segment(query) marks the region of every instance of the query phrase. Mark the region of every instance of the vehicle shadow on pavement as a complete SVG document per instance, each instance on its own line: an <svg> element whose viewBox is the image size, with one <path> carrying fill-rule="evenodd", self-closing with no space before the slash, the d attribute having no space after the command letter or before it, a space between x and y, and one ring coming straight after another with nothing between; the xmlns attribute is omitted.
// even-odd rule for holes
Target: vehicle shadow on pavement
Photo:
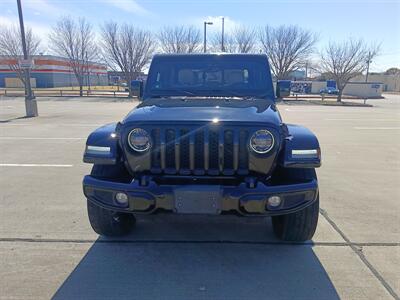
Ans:
<svg viewBox="0 0 400 300"><path fill-rule="evenodd" d="M270 221L264 219L196 217L175 217L147 218L139 220L135 233L123 239L109 239L99 238L88 251L77 266L54 295L54 299L126 299L268 299L340 299L324 268L314 252L312 242L302 245L293 245L281 243L273 237Z"/></svg>

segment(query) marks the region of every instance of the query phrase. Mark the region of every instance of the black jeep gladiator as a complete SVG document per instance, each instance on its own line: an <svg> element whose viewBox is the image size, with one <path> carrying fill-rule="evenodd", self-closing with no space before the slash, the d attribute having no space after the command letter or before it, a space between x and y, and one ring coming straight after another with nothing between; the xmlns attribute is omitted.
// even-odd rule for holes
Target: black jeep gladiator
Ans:
<svg viewBox="0 0 400 300"><path fill-rule="evenodd" d="M127 234L135 225L135 215L168 212L184 214L222 214L233 213L243 216L271 216L275 234L278 238L288 241L304 241L312 238L317 225L319 209L319 193L315 168L321 165L320 145L314 134L304 127L283 123L276 106L273 86L269 64L266 55L240 54L179 54L173 55L155 55L152 61L146 84L138 86L141 103L120 122L106 125L96 130L88 136L83 162L94 164L90 175L84 177L83 190L86 197L89 219L94 231L101 235L112 236Z"/></svg>

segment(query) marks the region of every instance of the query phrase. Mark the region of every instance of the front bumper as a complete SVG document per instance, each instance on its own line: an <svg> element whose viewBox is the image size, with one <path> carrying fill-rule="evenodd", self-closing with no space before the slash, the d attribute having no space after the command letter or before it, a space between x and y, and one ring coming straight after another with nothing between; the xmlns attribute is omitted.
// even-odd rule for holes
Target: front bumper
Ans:
<svg viewBox="0 0 400 300"><path fill-rule="evenodd" d="M237 186L215 185L159 185L150 179L144 187L139 181L135 180L130 183L124 183L98 179L88 175L83 178L83 191L88 200L104 208L116 211L149 214L161 209L177 213L193 213L218 214L222 212L237 212L244 215L267 216L286 214L301 210L314 202L318 195L318 184L316 179L306 182L273 186L258 182L253 188L244 182ZM119 191L128 195L128 202L125 206L118 204L115 200L115 196ZM281 204L276 207L270 207L267 203L267 198L278 195L281 199Z"/></svg>

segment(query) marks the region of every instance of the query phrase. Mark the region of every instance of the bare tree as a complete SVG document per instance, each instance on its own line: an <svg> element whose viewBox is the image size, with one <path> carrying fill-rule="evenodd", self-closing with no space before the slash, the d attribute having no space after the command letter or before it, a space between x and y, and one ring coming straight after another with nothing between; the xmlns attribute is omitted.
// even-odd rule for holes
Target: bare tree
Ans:
<svg viewBox="0 0 400 300"><path fill-rule="evenodd" d="M232 33L232 39L234 43L234 46L235 52L240 53L249 53L253 52L255 47L256 41L256 33L254 29L248 28L244 26L240 26L235 28Z"/></svg>
<svg viewBox="0 0 400 300"><path fill-rule="evenodd" d="M162 51L166 53L188 53L199 52L201 45L201 36L199 30L193 26L178 26L174 27L165 27L161 29L157 36Z"/></svg>
<svg viewBox="0 0 400 300"><path fill-rule="evenodd" d="M290 73L305 65L305 63L314 49L314 46L317 40L316 35L309 31L300 28L296 26L283 26L275 27L267 26L260 30L259 37L260 42L264 50L268 56L273 74L278 80L287 79Z"/></svg>
<svg viewBox="0 0 400 300"><path fill-rule="evenodd" d="M332 79L336 81L337 87L339 91L337 101L340 102L342 98L343 91L348 82L354 77L360 74L367 69L367 65L370 60L378 55L380 46L374 45L368 46L363 40L350 39L341 43L330 43L321 54L321 72L323 72Z"/></svg>
<svg viewBox="0 0 400 300"><path fill-rule="evenodd" d="M395 67L393 67L388 69L383 73L386 75L400 75L400 69Z"/></svg>
<svg viewBox="0 0 400 300"><path fill-rule="evenodd" d="M50 47L55 53L68 58L70 66L77 80L80 90L80 96L83 96L83 88L85 75L88 75L89 61L96 59L97 55L97 48L95 42L95 34L91 25L83 17L76 21L70 17L63 17L53 28L49 36Z"/></svg>
<svg viewBox="0 0 400 300"><path fill-rule="evenodd" d="M217 32L215 33L210 35L209 42L211 44L211 48L213 52L226 52L231 53L235 52L232 45L234 44L232 40L231 35L227 32L224 33L224 37L223 48L225 49L222 49L222 36L221 32Z"/></svg>
<svg viewBox="0 0 400 300"><path fill-rule="evenodd" d="M127 81L129 89L129 97L132 97L132 92L130 88L130 83L144 68L149 62L155 50L155 42L151 32L136 28L131 25L124 25L120 26L114 22L109 22L104 24L101 30L101 38L102 52L105 60L111 68L118 69L123 72Z"/></svg>
<svg viewBox="0 0 400 300"><path fill-rule="evenodd" d="M26 84L25 69L21 68L19 63L19 59L23 58L23 53L20 30L18 26L13 25L11 26L4 26L0 27L0 54L4 59L4 63L14 72L24 85ZM40 39L36 36L35 36L30 28L25 30L26 42L28 57L38 54L40 45Z"/></svg>
<svg viewBox="0 0 400 300"><path fill-rule="evenodd" d="M234 53L249 53L254 52L256 46L257 38L256 32L254 29L243 26L236 27L230 32L224 34L224 47L223 52ZM212 47L214 51L221 51L222 37L221 33L218 33L212 36L211 41Z"/></svg>

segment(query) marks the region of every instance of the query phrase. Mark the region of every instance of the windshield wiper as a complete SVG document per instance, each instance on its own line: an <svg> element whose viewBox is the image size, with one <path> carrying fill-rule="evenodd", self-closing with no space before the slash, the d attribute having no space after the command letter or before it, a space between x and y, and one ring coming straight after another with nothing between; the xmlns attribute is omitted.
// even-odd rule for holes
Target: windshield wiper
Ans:
<svg viewBox="0 0 400 300"><path fill-rule="evenodd" d="M234 96L242 98L244 100L250 100L265 99L266 95L267 97L268 95L267 93L256 95L244 95L240 93L230 92L230 94L234 95Z"/></svg>
<svg viewBox="0 0 400 300"><path fill-rule="evenodd" d="M159 91L157 92L163 92L167 93L169 94L168 95L154 95L151 97L156 98L169 98L173 97L190 96L199 96L194 93L186 90L181 90L177 89L173 90L167 89L169 90ZM170 96L169 93L178 93Z"/></svg>

